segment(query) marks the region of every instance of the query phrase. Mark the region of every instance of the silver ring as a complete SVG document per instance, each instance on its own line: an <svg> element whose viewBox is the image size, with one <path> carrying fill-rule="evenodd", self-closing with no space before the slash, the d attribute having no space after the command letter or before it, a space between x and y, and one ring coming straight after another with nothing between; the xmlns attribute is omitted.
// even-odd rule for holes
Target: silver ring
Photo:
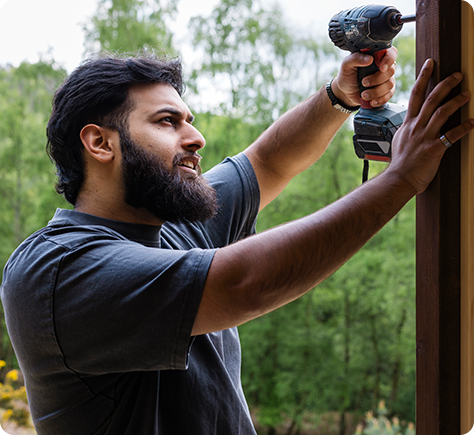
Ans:
<svg viewBox="0 0 474 435"><path fill-rule="evenodd" d="M440 139L447 148L451 147L452 145L452 143L447 139L445 135L442 135L440 138Z"/></svg>

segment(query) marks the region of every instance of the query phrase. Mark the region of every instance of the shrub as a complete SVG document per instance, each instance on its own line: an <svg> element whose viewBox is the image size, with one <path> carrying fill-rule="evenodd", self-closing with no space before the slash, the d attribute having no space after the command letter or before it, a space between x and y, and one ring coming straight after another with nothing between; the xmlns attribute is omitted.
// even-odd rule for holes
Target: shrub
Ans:
<svg viewBox="0 0 474 435"><path fill-rule="evenodd" d="M22 380L21 373L17 370L14 369L7 372L4 376L3 383L0 383L0 422L4 423L8 421L14 423L19 426L31 428L32 426L30 414L27 402L27 397L25 388L22 384ZM0 368L2 368L6 365L4 361L0 360Z"/></svg>
<svg viewBox="0 0 474 435"><path fill-rule="evenodd" d="M405 428L404 426L395 415L390 421L387 416L388 412L385 406L385 401L380 401L377 412L377 418L375 418L372 411L370 411L366 414L366 418L365 422L358 425L356 430L355 435L415 435L415 427L413 423L408 423Z"/></svg>

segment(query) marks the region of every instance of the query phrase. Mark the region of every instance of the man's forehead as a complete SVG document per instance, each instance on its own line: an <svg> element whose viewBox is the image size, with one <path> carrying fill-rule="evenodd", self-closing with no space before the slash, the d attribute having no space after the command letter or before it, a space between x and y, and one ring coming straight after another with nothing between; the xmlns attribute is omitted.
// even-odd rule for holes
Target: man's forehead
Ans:
<svg viewBox="0 0 474 435"><path fill-rule="evenodd" d="M184 113L187 118L191 113L188 107L184 102L176 90L170 85L166 83L155 83L151 84L142 84L132 86L129 91L129 96L132 100L134 109L131 111L136 111L146 113L153 113L167 107L183 113Z"/></svg>

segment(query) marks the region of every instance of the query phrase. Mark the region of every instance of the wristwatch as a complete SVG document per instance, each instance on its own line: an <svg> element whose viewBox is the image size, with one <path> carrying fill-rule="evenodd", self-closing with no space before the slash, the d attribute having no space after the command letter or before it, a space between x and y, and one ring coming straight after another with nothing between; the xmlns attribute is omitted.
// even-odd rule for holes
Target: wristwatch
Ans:
<svg viewBox="0 0 474 435"><path fill-rule="evenodd" d="M334 79L332 80L326 84L326 89L328 96L331 101L333 107L346 114L350 114L355 112L359 110L360 109L360 105L355 107L348 107L343 104L339 101L338 100L333 93L332 90L331 86Z"/></svg>

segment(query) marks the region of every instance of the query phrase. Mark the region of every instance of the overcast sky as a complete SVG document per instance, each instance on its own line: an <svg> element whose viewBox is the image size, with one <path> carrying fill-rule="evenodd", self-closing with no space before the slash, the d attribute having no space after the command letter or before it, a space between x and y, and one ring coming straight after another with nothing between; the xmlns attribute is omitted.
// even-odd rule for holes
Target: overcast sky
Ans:
<svg viewBox="0 0 474 435"><path fill-rule="evenodd" d="M70 72L81 60L83 53L83 26L96 9L96 0L0 0L0 65L10 64L17 65L24 60L34 62L38 60L40 53L49 53ZM290 23L297 28L313 32L312 34L327 37L327 25L331 17L339 11L366 4L377 3L373 1L362 3L355 0L265 0L266 2L279 1ZM218 0L179 0L180 23L183 27L183 35L189 17L210 12ZM415 0L394 0L384 4L394 6L404 14L415 14Z"/></svg>

